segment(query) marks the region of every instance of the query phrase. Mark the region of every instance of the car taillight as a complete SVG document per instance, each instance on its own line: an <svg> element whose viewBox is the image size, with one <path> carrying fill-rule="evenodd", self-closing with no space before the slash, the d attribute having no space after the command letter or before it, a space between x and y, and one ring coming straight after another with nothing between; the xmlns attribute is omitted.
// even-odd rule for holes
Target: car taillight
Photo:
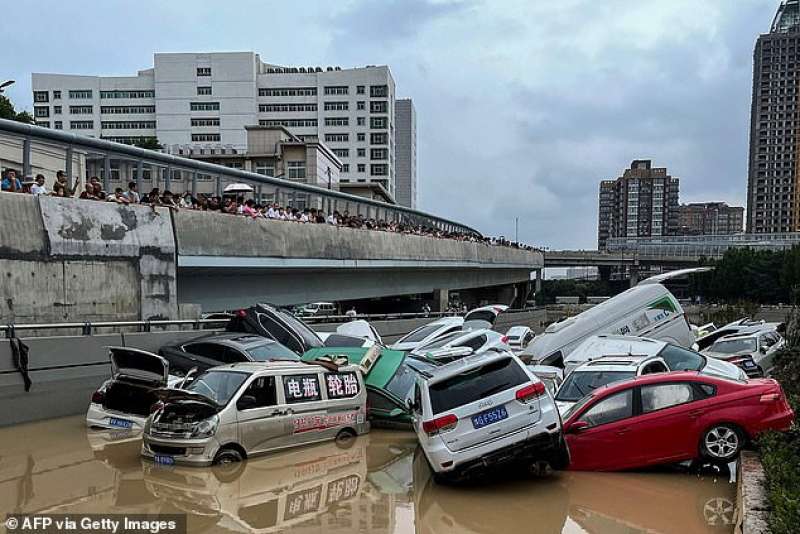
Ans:
<svg viewBox="0 0 800 534"><path fill-rule="evenodd" d="M781 400L782 396L780 393L768 393L766 394L762 394L760 397L760 402L764 403L775 402Z"/></svg>
<svg viewBox="0 0 800 534"><path fill-rule="evenodd" d="M507 336L502 336L500 341L504 344L507 344L509 340L509 337Z"/></svg>
<svg viewBox="0 0 800 534"><path fill-rule="evenodd" d="M530 384L516 391L516 399L521 402L526 402L540 396L545 394L546 389L544 383L540 382Z"/></svg>
<svg viewBox="0 0 800 534"><path fill-rule="evenodd" d="M246 310L242 309L241 309L237 311L237 316L240 317L245 317L246 315Z"/></svg>
<svg viewBox="0 0 800 534"><path fill-rule="evenodd" d="M105 392L101 390L98 390L93 393L91 398L91 402L97 404L102 404L104 401Z"/></svg>
<svg viewBox="0 0 800 534"><path fill-rule="evenodd" d="M454 428L458 421L458 419L454 414L449 414L429 421L424 421L422 425L424 431L430 436L436 435L437 434Z"/></svg>
<svg viewBox="0 0 800 534"><path fill-rule="evenodd" d="M158 401L151 405L150 409L150 413L153 413L159 410L165 406L164 402L160 401Z"/></svg>

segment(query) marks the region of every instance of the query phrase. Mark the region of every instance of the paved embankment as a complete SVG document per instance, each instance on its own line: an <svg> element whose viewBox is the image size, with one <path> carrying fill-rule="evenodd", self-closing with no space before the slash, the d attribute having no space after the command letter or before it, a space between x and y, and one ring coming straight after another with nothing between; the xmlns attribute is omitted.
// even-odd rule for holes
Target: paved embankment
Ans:
<svg viewBox="0 0 800 534"><path fill-rule="evenodd" d="M768 526L768 517L771 509L766 490L766 480L763 467L757 453L752 451L744 451L740 457L737 484L737 503L738 515L736 529L737 534L767 534L771 531Z"/></svg>

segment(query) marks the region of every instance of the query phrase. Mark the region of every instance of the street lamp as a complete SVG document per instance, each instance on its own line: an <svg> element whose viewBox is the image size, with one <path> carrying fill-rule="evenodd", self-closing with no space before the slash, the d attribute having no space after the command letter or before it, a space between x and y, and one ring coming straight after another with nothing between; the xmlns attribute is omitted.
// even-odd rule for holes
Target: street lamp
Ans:
<svg viewBox="0 0 800 534"><path fill-rule="evenodd" d="M15 80L8 80L0 84L0 94L2 94L3 93L5 88L15 83Z"/></svg>

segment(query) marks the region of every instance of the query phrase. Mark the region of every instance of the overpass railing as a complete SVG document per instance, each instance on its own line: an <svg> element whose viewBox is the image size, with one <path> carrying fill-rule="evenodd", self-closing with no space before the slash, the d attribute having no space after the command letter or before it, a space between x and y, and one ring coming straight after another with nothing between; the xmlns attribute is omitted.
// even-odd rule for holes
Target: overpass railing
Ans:
<svg viewBox="0 0 800 534"><path fill-rule="evenodd" d="M642 259L676 258L697 259L701 257L720 259L729 248L751 248L759 250L784 250L800 244L800 233L756 234L741 233L728 235L674 236L667 236L655 238L612 238L607 241L607 250L611 252L619 252L636 253Z"/></svg>
<svg viewBox="0 0 800 534"><path fill-rule="evenodd" d="M131 166L140 191L144 181L152 181L154 187L161 182L165 189L170 189L173 181L183 181L187 175L192 196L197 195L198 182L213 182L217 196L221 196L225 183L246 183L252 186L257 199L269 198L283 206L293 207L314 206L328 213L338 210L367 217L417 226L421 225L447 232L458 232L481 236L480 232L464 224L418 210L310 185L128 145L8 120L0 119L0 141L5 137L15 141L21 152L22 177L32 176L32 167L53 168L42 162L63 160L63 168L72 188L73 164L81 155L87 160L98 160L102 162L101 172L104 189L109 192L113 180L112 167L119 173L120 165ZM145 169L150 176L150 180L145 180Z"/></svg>

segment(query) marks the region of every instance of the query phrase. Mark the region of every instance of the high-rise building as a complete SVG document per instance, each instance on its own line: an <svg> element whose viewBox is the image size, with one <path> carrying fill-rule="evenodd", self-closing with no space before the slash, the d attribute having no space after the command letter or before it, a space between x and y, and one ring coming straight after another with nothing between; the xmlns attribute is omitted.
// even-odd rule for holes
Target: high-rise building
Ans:
<svg viewBox="0 0 800 534"><path fill-rule="evenodd" d="M416 142L416 113L412 99L397 99L395 103L396 149L396 187L395 198L399 204L412 208L417 208L417 165Z"/></svg>
<svg viewBox="0 0 800 534"><path fill-rule="evenodd" d="M415 132L400 130L395 119L395 84L388 66L342 69L338 67L286 67L263 63L258 54L251 52L227 53L180 53L154 54L154 67L140 71L135 76L109 77L33 73L32 80L35 119L39 125L126 143L153 138L166 147L224 148L239 151L247 150L246 125L283 126L303 140L320 141L329 146L341 163L340 188L375 186L386 190L393 198L396 184L396 138L401 136L405 143L415 143ZM404 127L414 127L412 105L412 121L404 120Z"/></svg>
<svg viewBox="0 0 800 534"><path fill-rule="evenodd" d="M612 180L601 181L599 195L598 246L600 250L606 249L606 243L609 238L625 237L652 237L678 234L678 211L679 179L669 175L666 168L653 168L650 160L634 160L630 168L625 170L622 176Z"/></svg>
<svg viewBox="0 0 800 534"><path fill-rule="evenodd" d="M800 140L796 131L800 123L798 112L798 86L800 75L800 0L786 0L781 3L768 33L760 35L755 44L752 97L747 208L747 232L770 233L800 231L800 187L797 160L800 155L797 145Z"/></svg>
<svg viewBox="0 0 800 534"><path fill-rule="evenodd" d="M730 206L723 202L697 203L683 204L679 206L679 235L719 235L739 233L743 231L744 217L744 207Z"/></svg>

